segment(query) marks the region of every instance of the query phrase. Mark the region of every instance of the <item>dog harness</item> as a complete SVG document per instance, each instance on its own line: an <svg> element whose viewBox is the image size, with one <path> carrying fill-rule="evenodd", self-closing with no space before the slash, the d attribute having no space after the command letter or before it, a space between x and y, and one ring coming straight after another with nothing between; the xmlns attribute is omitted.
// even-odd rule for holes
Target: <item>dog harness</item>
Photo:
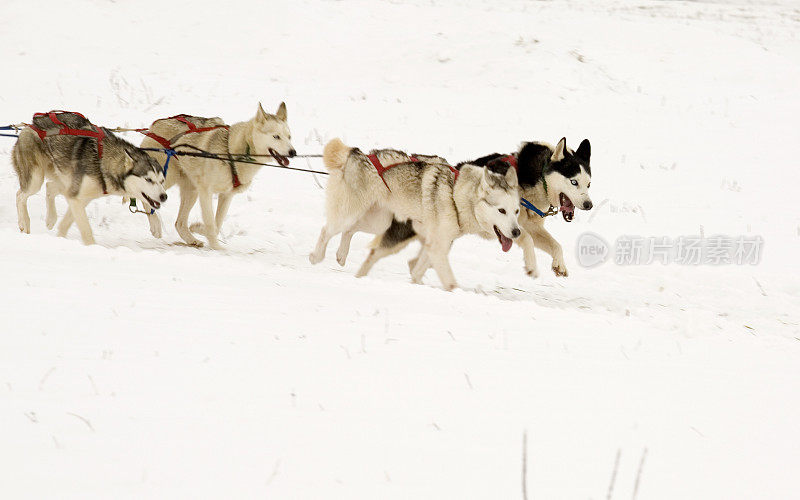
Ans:
<svg viewBox="0 0 800 500"><path fill-rule="evenodd" d="M32 118L48 117L52 123L58 127L58 133L50 133L37 127L32 123L26 125L37 133L42 142L47 136L62 135L67 135L93 138L96 142L98 155L98 159L102 159L103 153L103 146L102 142L106 135L102 128L90 123L88 119L80 113L60 110L55 110L45 113L35 113ZM65 114L74 114L86 120L92 128L92 130L74 129L69 127L59 119L59 116ZM101 172L100 180L104 195L108 194L107 187L104 177Z"/></svg>
<svg viewBox="0 0 800 500"><path fill-rule="evenodd" d="M144 128L135 130L154 140L168 150L173 149L172 144L185 135L193 133L200 133L220 129L230 130L228 125L219 125L207 127L198 127L188 119L193 116L185 114L180 114L174 116L157 120L157 121L174 119L187 125L188 130L178 133L174 137L167 139L152 132L148 129ZM231 171L233 189L237 188L242 185L239 179L238 174L233 158L229 154L229 164ZM166 176L169 160L172 155L168 154L164 170L164 175Z"/></svg>
<svg viewBox="0 0 800 500"><path fill-rule="evenodd" d="M409 156L409 160L392 164L385 166L379 161L377 154L366 155L376 170L379 176L389 191L391 191L384 177L385 172L397 166L413 163L420 163L423 161L412 155ZM460 171L448 164L444 164L454 173L454 183L457 181Z"/></svg>

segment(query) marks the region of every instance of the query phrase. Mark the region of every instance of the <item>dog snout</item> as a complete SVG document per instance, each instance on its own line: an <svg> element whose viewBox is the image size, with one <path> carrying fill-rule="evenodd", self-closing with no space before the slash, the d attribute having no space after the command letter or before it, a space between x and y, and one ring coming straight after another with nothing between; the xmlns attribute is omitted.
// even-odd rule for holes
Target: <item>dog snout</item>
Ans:
<svg viewBox="0 0 800 500"><path fill-rule="evenodd" d="M588 200L583 203L583 208L584 210L588 210L592 209L593 205L593 203L589 200Z"/></svg>
<svg viewBox="0 0 800 500"><path fill-rule="evenodd" d="M521 232L519 228L514 228L511 233L512 238L516 238L520 236Z"/></svg>
<svg viewBox="0 0 800 500"><path fill-rule="evenodd" d="M297 153L295 149L293 148L289 150L288 156L291 157L295 157Z"/></svg>
<svg viewBox="0 0 800 500"><path fill-rule="evenodd" d="M166 193L162 193L159 198L162 203L166 201L168 199L168 195Z"/></svg>

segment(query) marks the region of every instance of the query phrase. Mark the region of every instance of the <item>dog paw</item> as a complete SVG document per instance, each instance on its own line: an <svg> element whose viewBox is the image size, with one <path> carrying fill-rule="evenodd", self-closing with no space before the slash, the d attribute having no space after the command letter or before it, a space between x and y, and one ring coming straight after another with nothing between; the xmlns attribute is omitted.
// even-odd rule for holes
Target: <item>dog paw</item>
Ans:
<svg viewBox="0 0 800 500"><path fill-rule="evenodd" d="M151 227L150 231L153 236L158 239L162 238L162 231L161 227Z"/></svg>
<svg viewBox="0 0 800 500"><path fill-rule="evenodd" d="M190 240L186 240L186 245L198 248L202 248L205 244L201 241L196 239L192 239Z"/></svg>
<svg viewBox="0 0 800 500"><path fill-rule="evenodd" d="M316 264L320 263L323 259L323 256L319 255L315 253L311 253L309 256L309 260L311 264Z"/></svg>
<svg viewBox="0 0 800 500"><path fill-rule="evenodd" d="M567 277L568 275L567 269L563 263L554 261L552 267L552 269L555 275L561 277Z"/></svg>
<svg viewBox="0 0 800 500"><path fill-rule="evenodd" d="M532 269L525 269L526 274L530 277L534 279L538 278L539 277L539 273L538 269L534 268Z"/></svg>
<svg viewBox="0 0 800 500"><path fill-rule="evenodd" d="M338 264L343 267L346 264L347 254L339 255L341 254L337 253L336 258Z"/></svg>

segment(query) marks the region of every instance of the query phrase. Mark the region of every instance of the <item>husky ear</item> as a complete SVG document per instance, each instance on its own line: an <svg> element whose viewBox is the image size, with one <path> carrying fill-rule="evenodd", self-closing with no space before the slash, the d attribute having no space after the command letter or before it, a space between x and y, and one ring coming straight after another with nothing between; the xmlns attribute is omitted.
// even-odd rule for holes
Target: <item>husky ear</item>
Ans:
<svg viewBox="0 0 800 500"><path fill-rule="evenodd" d="M281 102L275 114L275 115L279 120L283 121L287 121L287 111L286 107L285 102Z"/></svg>
<svg viewBox="0 0 800 500"><path fill-rule="evenodd" d="M518 181L517 172L514 167L509 165L505 175L505 179L509 186L514 187L518 186Z"/></svg>
<svg viewBox="0 0 800 500"><path fill-rule="evenodd" d="M124 164L125 172L130 172L134 167L134 160L133 158L127 150L124 150L125 155L124 160Z"/></svg>
<svg viewBox="0 0 800 500"><path fill-rule="evenodd" d="M485 165L482 169L481 187L486 190L490 190L492 185L491 180L491 173Z"/></svg>
<svg viewBox="0 0 800 500"><path fill-rule="evenodd" d="M268 117L262 106L262 105L259 101L258 106L258 108L256 114L256 119L258 123L264 123L266 122Z"/></svg>
<svg viewBox="0 0 800 500"><path fill-rule="evenodd" d="M591 152L591 148L590 143L588 139L584 139L575 153L575 156L588 162L590 159Z"/></svg>
<svg viewBox="0 0 800 500"><path fill-rule="evenodd" d="M551 157L551 162L561 161L565 156L566 146L566 139L564 136L558 143Z"/></svg>

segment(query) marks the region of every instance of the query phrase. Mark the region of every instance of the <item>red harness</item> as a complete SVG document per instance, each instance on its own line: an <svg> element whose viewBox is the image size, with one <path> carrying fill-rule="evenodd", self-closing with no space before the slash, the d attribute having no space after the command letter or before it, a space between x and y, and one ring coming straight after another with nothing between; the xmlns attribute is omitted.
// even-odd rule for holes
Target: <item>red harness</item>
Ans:
<svg viewBox="0 0 800 500"><path fill-rule="evenodd" d="M86 130L70 128L59 119L59 115L68 113L76 115L88 121L85 116L80 113L60 110L54 110L46 113L34 113L33 118L43 117L47 116L53 124L59 128L56 135L68 135L94 138L96 141L98 155L98 159L101 159L103 155L103 144L102 142L106 135L102 128L89 123L93 130ZM35 131L42 141L47 137L54 134L48 134L48 132L39 128L32 123L27 126ZM101 174L100 180L104 195L108 194L107 187L104 179Z"/></svg>
<svg viewBox="0 0 800 500"><path fill-rule="evenodd" d="M413 155L409 155L409 160L388 165L384 167L378 158L377 154L370 154L366 155L376 170L379 176L389 191L391 191L384 177L385 172L397 166L412 163L418 163L423 162ZM446 165L454 174L454 183L457 181L460 171L448 164Z"/></svg>
<svg viewBox="0 0 800 500"><path fill-rule="evenodd" d="M198 127L188 119L192 115L180 114L174 116L157 120L157 121L174 119L187 125L188 130L180 133L171 139L167 139L152 132L147 128L135 130L156 141L166 149L172 149L172 143L184 135L191 133L198 133L210 131L222 128L229 129L229 125L220 125L208 127ZM237 188L242 185L238 177L238 174L232 160L230 160L231 173L232 177L233 189Z"/></svg>
<svg viewBox="0 0 800 500"><path fill-rule="evenodd" d="M62 114L69 113L74 114L88 121L84 115L76 112L70 112L58 110L54 110L47 113L35 113L34 118L47 116L53 124L59 127L57 135L67 135L88 137L96 139L98 153L98 157L102 159L103 151L102 141L106 135L102 128L96 126L90 123L93 130L74 129L70 128L60 120L58 116ZM37 133L42 141L48 134L48 133L32 124L28 126Z"/></svg>
<svg viewBox="0 0 800 500"><path fill-rule="evenodd" d="M512 155L507 155L496 159L499 161L505 162L506 163L514 168L518 173L518 162L516 156Z"/></svg>

